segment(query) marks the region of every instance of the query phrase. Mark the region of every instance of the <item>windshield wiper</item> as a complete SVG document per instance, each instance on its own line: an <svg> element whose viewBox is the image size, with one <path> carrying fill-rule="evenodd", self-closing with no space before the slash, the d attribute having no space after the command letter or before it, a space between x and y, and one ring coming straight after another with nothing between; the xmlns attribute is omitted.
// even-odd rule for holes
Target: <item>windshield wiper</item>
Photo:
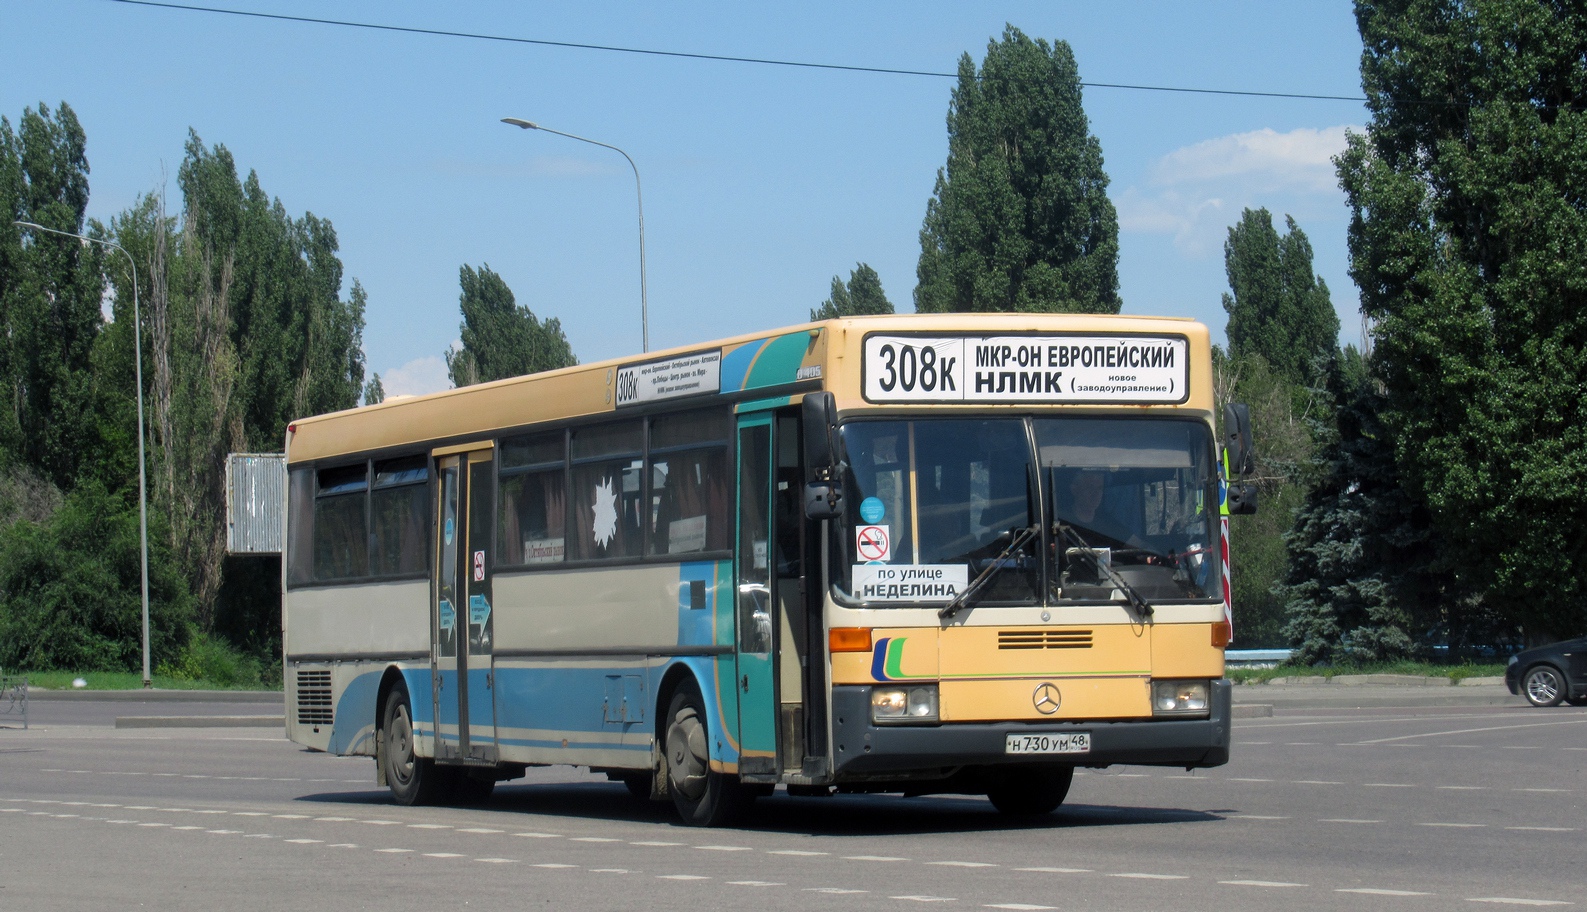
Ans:
<svg viewBox="0 0 1587 912"><path fill-rule="evenodd" d="M1040 529L1039 524L1033 524L1015 533L1010 542L972 582L951 601L939 611L939 617L945 619L951 618L968 602L969 598L991 580L1011 556L1039 533Z"/></svg>
<svg viewBox="0 0 1587 912"><path fill-rule="evenodd" d="M1151 617L1155 610L1136 589L1112 569L1111 562L1104 562L1097 554L1095 549L1081 537L1074 527L1058 521L1055 525L1057 532L1065 541L1073 544L1077 550L1086 556L1098 573L1117 589L1124 594L1130 605L1143 617Z"/></svg>

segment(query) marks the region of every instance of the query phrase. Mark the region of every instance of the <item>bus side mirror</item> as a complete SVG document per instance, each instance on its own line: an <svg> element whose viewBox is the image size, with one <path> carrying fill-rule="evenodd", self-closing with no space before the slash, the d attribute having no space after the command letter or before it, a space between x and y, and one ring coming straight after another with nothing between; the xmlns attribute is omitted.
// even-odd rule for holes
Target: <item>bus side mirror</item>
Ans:
<svg viewBox="0 0 1587 912"><path fill-rule="evenodd" d="M1258 511L1258 493L1257 488L1254 484L1246 483L1229 484L1227 491L1227 504L1229 515L1255 515Z"/></svg>
<svg viewBox="0 0 1587 912"><path fill-rule="evenodd" d="M1254 471L1254 454L1251 437L1249 410L1245 404L1237 403L1227 403L1224 408L1223 422L1224 442L1230 474L1242 476L1247 475ZM1233 501L1233 495L1231 490L1231 506ZM1254 505L1254 491L1252 501Z"/></svg>
<svg viewBox="0 0 1587 912"><path fill-rule="evenodd" d="M844 509L842 488L836 481L817 481L808 483L805 487L804 510L806 517L812 520L829 520L842 517Z"/></svg>
<svg viewBox="0 0 1587 912"><path fill-rule="evenodd" d="M835 464L833 438L835 411L835 402L833 393L826 391L808 393L802 401L804 459L808 477L828 479Z"/></svg>

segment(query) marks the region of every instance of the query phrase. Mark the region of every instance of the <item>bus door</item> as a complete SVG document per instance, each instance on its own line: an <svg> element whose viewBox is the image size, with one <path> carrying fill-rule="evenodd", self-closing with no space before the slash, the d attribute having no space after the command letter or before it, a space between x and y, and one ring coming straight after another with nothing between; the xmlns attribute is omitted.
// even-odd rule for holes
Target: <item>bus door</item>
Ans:
<svg viewBox="0 0 1587 912"><path fill-rule="evenodd" d="M491 579L494 517L494 465L492 449L436 454L438 538L432 618L435 716L437 723L436 759L457 763L494 764L497 758L492 655L493 631Z"/></svg>
<svg viewBox="0 0 1587 912"><path fill-rule="evenodd" d="M777 700L774 661L777 602L774 592L772 522L773 480L772 416L767 413L740 417L738 428L738 532L734 563L736 587L737 677L740 758L739 775L762 781L775 781L777 771Z"/></svg>

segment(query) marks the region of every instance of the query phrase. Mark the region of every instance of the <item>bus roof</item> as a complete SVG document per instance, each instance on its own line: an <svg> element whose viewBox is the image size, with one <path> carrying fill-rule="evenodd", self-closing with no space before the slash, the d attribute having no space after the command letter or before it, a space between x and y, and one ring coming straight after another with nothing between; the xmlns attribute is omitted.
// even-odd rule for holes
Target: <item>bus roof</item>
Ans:
<svg viewBox="0 0 1587 912"><path fill-rule="evenodd" d="M840 409L865 405L860 393L861 346L865 336L878 333L976 337L1033 334L1081 334L1184 337L1189 347L1192 382L1183 405L1211 413L1207 327L1188 318L1115 315L1003 313L949 313L849 317L809 323L495 381L425 395L396 397L378 404L295 420L288 426L288 462L298 463L428 443L438 445L543 423L609 414L631 405L670 401L679 407L707 404L724 396L754 399L756 391L785 396L817 388L832 389ZM693 374L705 379L698 389L690 385Z"/></svg>

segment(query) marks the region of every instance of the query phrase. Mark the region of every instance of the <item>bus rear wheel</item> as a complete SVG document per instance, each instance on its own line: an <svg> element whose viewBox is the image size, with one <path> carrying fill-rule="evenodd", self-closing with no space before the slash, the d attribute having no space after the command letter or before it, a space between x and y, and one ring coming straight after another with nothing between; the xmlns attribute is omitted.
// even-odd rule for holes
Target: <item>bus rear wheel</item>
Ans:
<svg viewBox="0 0 1587 912"><path fill-rule="evenodd" d="M1050 813L1062 804L1071 785L1074 771L1072 766L1052 767L1010 767L992 772L995 778L987 790L987 797L999 812L1012 816L1038 816Z"/></svg>
<svg viewBox="0 0 1587 912"><path fill-rule="evenodd" d="M382 715L380 759L388 786L395 800L402 805L425 805L436 804L448 797L451 791L451 770L436 767L432 759L417 756L415 750L411 709L406 689L396 686L388 693Z"/></svg>
<svg viewBox="0 0 1587 912"><path fill-rule="evenodd" d="M691 681L679 687L672 697L667 717L668 725L665 735L665 748L670 790L677 811L685 824L711 827L728 825L741 817L755 796L746 791L736 776L711 771L709 736L698 688Z"/></svg>

